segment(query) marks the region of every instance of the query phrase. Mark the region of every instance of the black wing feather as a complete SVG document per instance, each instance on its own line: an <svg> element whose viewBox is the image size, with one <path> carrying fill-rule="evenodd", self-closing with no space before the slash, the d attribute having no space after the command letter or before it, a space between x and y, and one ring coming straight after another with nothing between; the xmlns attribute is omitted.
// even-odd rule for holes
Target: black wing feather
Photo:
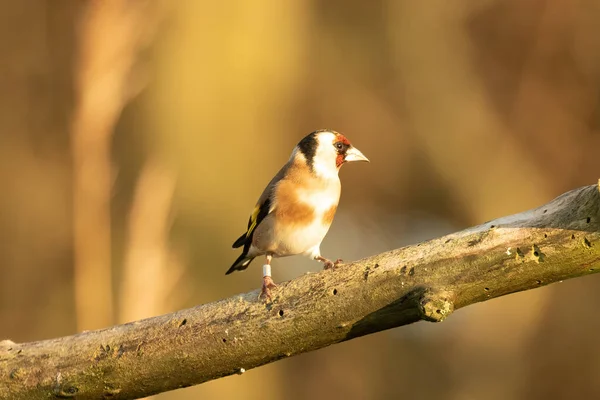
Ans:
<svg viewBox="0 0 600 400"><path fill-rule="evenodd" d="M248 223L248 227L247 231L240 236L234 243L232 246L234 248L238 248L245 244L244 253L246 253L252 241L252 238L255 230L268 214L271 206L271 201L270 196L267 196L265 201L259 205L259 210L257 216L255 225L253 229L248 233L253 223L252 217L249 218Z"/></svg>

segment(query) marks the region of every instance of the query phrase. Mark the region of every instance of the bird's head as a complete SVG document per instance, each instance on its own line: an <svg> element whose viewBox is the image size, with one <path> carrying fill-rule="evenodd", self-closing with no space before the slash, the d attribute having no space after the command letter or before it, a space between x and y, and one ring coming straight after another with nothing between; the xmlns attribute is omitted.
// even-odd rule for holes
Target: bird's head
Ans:
<svg viewBox="0 0 600 400"><path fill-rule="evenodd" d="M359 161L364 161L369 162L368 158L363 155L361 151L354 147L346 137L340 133L330 130L318 130L308 135L299 142L296 149L304 156L309 167L314 172L319 175L327 176L337 174L341 166L346 162Z"/></svg>

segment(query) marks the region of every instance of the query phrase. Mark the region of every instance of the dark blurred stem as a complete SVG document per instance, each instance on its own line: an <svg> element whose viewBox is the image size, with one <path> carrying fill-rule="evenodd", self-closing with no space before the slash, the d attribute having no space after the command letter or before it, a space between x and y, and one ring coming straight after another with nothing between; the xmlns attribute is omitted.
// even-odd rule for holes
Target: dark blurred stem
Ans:
<svg viewBox="0 0 600 400"><path fill-rule="evenodd" d="M122 323L163 313L170 296L175 290L183 290L182 285L178 285L183 270L169 262L170 255L168 235L171 218L171 206L175 185L175 177L155 159L149 159L143 167L137 182L127 226L128 234L123 276L119 284L120 302L118 313L118 321Z"/></svg>
<svg viewBox="0 0 600 400"><path fill-rule="evenodd" d="M76 130L73 138L74 184L74 240L75 294L78 330L93 329L112 324L113 315L111 279L110 212L110 172L109 135L92 135L95 132Z"/></svg>
<svg viewBox="0 0 600 400"><path fill-rule="evenodd" d="M437 239L384 253L315 274L308 274L281 284L273 291L273 302L258 301L258 290L194 308L114 327L46 341L18 344L7 341L0 343L0 398L36 400L56 397L84 399L110 398L133 399L192 385L245 371L290 356L310 351L372 333L423 320L440 322L456 309L511 293L535 288L555 282L600 271L600 193L597 184L574 190L537 209L499 219Z"/></svg>
<svg viewBox="0 0 600 400"><path fill-rule="evenodd" d="M139 80L130 79L137 55L148 40L153 14L148 12L148 2L90 1L79 22L76 77L75 87L76 99L72 128L74 225L75 293L77 322L78 330L93 329L112 324L114 315L112 296L111 271L111 225L110 210L112 178L110 149L113 132L123 109L133 94L140 91Z"/></svg>
<svg viewBox="0 0 600 400"><path fill-rule="evenodd" d="M121 107L119 85L104 88L98 85L98 80L102 80L106 74L102 69L102 52L95 54L87 49L94 42L94 24L97 19L102 17L102 12L94 9L96 5L92 1L88 7L86 16L81 20L76 86L76 104L72 127L74 237L74 264L76 315L78 330L96 329L113 323L113 309L111 275L111 237L110 220L111 168L110 145L113 130Z"/></svg>

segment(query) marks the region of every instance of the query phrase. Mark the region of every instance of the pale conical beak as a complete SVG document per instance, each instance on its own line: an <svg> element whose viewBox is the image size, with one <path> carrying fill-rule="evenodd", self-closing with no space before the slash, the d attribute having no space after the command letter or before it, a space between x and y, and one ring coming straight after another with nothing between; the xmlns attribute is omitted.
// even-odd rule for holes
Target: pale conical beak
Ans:
<svg viewBox="0 0 600 400"><path fill-rule="evenodd" d="M350 147L346 152L345 159L346 162L359 161L363 161L370 162L368 158L362 154L359 150L354 147Z"/></svg>

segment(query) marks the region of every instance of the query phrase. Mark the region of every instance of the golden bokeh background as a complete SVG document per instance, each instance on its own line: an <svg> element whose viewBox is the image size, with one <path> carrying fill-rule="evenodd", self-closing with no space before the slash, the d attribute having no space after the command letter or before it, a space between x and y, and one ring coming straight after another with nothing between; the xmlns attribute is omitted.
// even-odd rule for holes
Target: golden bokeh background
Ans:
<svg viewBox="0 0 600 400"><path fill-rule="evenodd" d="M238 254L229 247L242 231L258 195L301 138L314 129L329 128L343 132L372 162L347 166L341 172L343 194L338 214L322 248L324 256L351 260L434 237L543 204L569 189L597 182L600 170L600 0L517 0L447 1L373 0L239 1L169 0L3 0L0 9L0 338L19 342L46 339L174 311L256 289L261 283L260 261L244 273L223 275ZM498 299L461 310L442 324L421 323L368 336L205 384L155 396L161 400L208 399L547 399L600 397L600 350L594 345L600 324L595 307L600 300L600 277L592 276ZM283 281L321 267L308 259L295 257L274 261L274 280Z"/></svg>

